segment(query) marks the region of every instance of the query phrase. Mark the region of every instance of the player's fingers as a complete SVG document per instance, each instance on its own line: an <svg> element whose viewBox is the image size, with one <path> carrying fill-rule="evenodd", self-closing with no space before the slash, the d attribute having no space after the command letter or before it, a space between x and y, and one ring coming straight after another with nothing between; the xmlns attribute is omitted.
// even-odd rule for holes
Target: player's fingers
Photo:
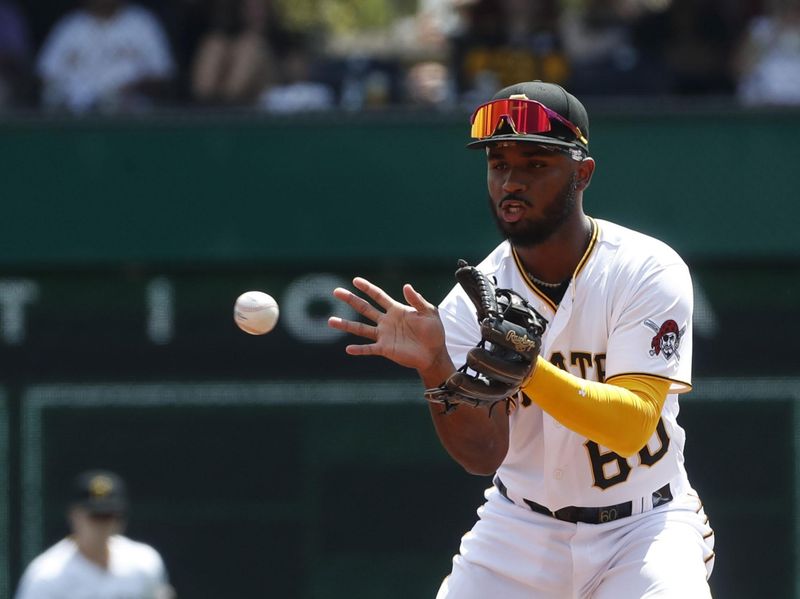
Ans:
<svg viewBox="0 0 800 599"><path fill-rule="evenodd" d="M422 296L419 292L415 290L411 284L405 284L403 287L403 293L404 297L410 306L414 308L419 312L435 310L435 307Z"/></svg>
<svg viewBox="0 0 800 599"><path fill-rule="evenodd" d="M380 306L386 310L388 310L398 303L395 300L379 287L365 279L360 277L353 278L353 285L371 298Z"/></svg>
<svg viewBox="0 0 800 599"><path fill-rule="evenodd" d="M360 356L364 356L381 355L377 348L375 344L365 344L361 345L350 345L346 346L345 350L348 355Z"/></svg>
<svg viewBox="0 0 800 599"><path fill-rule="evenodd" d="M375 323L382 314L382 313L371 304L348 290L343 288L336 288L333 292L334 297L346 303L356 310L360 314L373 321Z"/></svg>
<svg viewBox="0 0 800 599"><path fill-rule="evenodd" d="M377 328L365 323L347 320L337 317L330 317L328 320L328 326L332 328L375 341L377 338Z"/></svg>

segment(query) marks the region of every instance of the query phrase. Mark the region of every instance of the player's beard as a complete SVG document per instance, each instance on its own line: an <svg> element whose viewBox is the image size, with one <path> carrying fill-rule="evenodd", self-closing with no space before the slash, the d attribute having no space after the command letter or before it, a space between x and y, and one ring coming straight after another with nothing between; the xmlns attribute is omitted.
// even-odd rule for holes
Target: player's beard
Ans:
<svg viewBox="0 0 800 599"><path fill-rule="evenodd" d="M501 234L515 246L520 247L530 247L535 246L547 240L564 224L573 213L577 204L577 174L573 173L571 177L557 194L550 206L545 209L541 219L535 221L526 219L513 223L508 223L502 220L498 214L498 209L493 200L489 198L490 211ZM530 202L516 196L512 197L530 206Z"/></svg>

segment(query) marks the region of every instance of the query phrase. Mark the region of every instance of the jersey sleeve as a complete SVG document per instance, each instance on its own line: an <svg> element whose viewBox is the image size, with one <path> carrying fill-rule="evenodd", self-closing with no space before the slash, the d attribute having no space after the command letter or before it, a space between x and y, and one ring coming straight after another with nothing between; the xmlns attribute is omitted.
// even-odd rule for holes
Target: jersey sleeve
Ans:
<svg viewBox="0 0 800 599"><path fill-rule="evenodd" d="M161 588L168 585L169 581L167 570L162 557L156 549L148 545L143 544L147 557L146 562L153 582L156 588Z"/></svg>
<svg viewBox="0 0 800 599"><path fill-rule="evenodd" d="M52 587L47 581L36 576L32 568L30 566L24 573L20 580L16 591L14 595L14 599L57 599L58 595Z"/></svg>
<svg viewBox="0 0 800 599"><path fill-rule="evenodd" d="M671 381L669 393L681 393L691 390L692 332L693 294L691 277L685 264L679 262L647 270L640 279L641 283L619 302L619 307L612 310L611 326L607 347L605 380L613 383L614 376L643 374Z"/></svg>

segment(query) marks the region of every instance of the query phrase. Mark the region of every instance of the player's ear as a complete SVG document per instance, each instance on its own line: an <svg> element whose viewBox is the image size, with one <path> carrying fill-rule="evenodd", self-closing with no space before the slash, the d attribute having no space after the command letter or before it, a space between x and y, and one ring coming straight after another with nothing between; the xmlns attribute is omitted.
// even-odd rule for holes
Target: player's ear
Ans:
<svg viewBox="0 0 800 599"><path fill-rule="evenodd" d="M593 158L587 156L581 160L578 164L576 172L577 174L577 191L584 191L589 185L595 169L596 164Z"/></svg>

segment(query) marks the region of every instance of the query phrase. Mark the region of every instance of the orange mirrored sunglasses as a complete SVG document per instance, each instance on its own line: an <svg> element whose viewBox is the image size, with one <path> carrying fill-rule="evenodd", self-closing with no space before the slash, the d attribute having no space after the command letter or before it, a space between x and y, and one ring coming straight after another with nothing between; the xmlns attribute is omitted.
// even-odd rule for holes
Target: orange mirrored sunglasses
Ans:
<svg viewBox="0 0 800 599"><path fill-rule="evenodd" d="M501 118L505 118L511 127L515 134L532 134L545 133L552 130L551 118L565 125L582 144L588 145L588 140L577 126L556 112L537 101L531 99L514 99L500 99L487 102L476 109L471 118L471 137L477 139L484 139L489 137L496 131Z"/></svg>

